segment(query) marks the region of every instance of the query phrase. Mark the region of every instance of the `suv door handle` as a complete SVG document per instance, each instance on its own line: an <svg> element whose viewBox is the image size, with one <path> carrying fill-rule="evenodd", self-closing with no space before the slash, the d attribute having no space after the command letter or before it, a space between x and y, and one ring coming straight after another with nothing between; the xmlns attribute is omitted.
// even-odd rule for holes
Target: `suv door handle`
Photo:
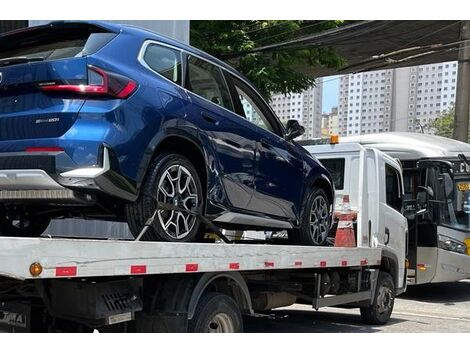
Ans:
<svg viewBox="0 0 470 352"><path fill-rule="evenodd" d="M388 245L390 238L390 231L388 227L385 227L385 236L384 245Z"/></svg>
<svg viewBox="0 0 470 352"><path fill-rule="evenodd" d="M204 112L201 113L203 119L207 122L214 124L217 124L218 122L218 120L214 117L209 114L208 114Z"/></svg>

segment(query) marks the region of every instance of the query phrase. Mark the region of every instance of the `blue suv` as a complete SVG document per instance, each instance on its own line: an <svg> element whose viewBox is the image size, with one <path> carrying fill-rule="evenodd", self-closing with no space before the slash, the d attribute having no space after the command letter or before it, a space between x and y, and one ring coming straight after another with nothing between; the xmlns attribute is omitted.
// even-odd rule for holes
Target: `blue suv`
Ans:
<svg viewBox="0 0 470 352"><path fill-rule="evenodd" d="M236 229L289 230L289 239L298 244L324 245L331 223L333 191L331 176L321 164L293 140L304 132L295 119L283 126L267 104L248 81L231 67L203 52L170 39L135 27L97 22L62 21L6 33L0 36L0 234L6 236L40 236L53 218L109 219L115 221L127 221L136 238L152 216L154 220L143 240L176 241L197 241L208 221L221 228Z"/></svg>

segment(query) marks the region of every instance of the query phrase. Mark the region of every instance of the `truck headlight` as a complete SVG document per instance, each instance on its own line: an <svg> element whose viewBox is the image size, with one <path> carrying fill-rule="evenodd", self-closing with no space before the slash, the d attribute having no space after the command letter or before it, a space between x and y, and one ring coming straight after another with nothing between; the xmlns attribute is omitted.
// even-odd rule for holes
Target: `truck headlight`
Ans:
<svg viewBox="0 0 470 352"><path fill-rule="evenodd" d="M443 235L439 235L439 242L438 244L439 248L450 251L463 254L467 254L467 245L464 243L448 237Z"/></svg>

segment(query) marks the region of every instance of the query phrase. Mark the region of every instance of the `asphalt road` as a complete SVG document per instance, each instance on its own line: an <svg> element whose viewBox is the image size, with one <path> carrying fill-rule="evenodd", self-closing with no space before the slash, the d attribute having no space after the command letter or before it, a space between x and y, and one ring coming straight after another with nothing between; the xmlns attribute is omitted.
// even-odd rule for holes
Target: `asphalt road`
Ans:
<svg viewBox="0 0 470 352"><path fill-rule="evenodd" d="M264 332L268 333L275 332L304 333L325 332L419 332L470 332L470 279L460 282L444 284L438 284L413 287L409 287L406 293L398 297L395 302L394 312L388 324L384 326L369 326L362 323L358 309L323 308L317 312L305 305L295 305L275 311L274 317L266 318L250 318L245 320L245 332Z"/></svg>

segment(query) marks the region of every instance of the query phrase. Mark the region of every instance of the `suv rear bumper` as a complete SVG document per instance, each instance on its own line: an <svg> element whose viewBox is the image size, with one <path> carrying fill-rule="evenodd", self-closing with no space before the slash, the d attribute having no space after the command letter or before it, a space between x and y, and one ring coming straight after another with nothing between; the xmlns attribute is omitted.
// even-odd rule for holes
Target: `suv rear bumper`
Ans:
<svg viewBox="0 0 470 352"><path fill-rule="evenodd" d="M103 194L128 201L134 201L137 197L137 191L135 185L117 172L111 166L111 154L108 148L103 147L101 157L101 165L84 168L77 168L65 152L17 153L8 153L0 154L0 203L23 201L44 201L72 203L81 202L89 202L93 200L92 194Z"/></svg>

